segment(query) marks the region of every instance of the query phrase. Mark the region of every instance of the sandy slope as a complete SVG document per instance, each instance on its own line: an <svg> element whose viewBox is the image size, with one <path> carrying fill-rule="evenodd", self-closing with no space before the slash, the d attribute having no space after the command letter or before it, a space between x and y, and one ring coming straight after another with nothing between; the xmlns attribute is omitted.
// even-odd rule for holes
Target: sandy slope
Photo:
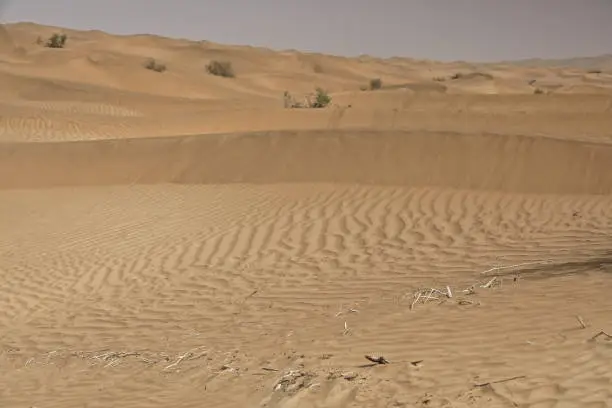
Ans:
<svg viewBox="0 0 612 408"><path fill-rule="evenodd" d="M147 36L118 37L100 32L68 32L69 47L54 51L35 44L36 37L48 37L56 28L18 23L0 34L0 405L10 407L436 407L612 407L611 341L604 336L589 340L602 329L612 334L610 279L612 257L612 76L571 69L440 63L402 59L344 58L191 42ZM284 110L281 92L307 93L317 85L330 89L336 105L324 110ZM234 80L209 76L202 67L211 59L231 59L239 75ZM145 70L141 64L151 56L169 65L163 74ZM374 92L359 90L373 77L382 77L386 89ZM383 355L391 364L369 367L365 355ZM553 93L535 96L535 86Z"/></svg>

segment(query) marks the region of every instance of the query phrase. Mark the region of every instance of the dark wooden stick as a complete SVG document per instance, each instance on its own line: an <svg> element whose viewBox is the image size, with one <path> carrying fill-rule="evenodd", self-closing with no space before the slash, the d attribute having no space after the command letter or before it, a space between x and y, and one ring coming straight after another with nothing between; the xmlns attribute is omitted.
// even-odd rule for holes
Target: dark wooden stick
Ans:
<svg viewBox="0 0 612 408"><path fill-rule="evenodd" d="M374 363L382 365L387 364L389 364L389 361L387 360L382 356L377 357L373 357L368 355L363 356L368 360Z"/></svg>
<svg viewBox="0 0 612 408"><path fill-rule="evenodd" d="M483 387L494 384L503 383L519 379L526 378L525 374L521 376L517 376L500 380L492 381L484 383L476 384L474 385L477 387Z"/></svg>

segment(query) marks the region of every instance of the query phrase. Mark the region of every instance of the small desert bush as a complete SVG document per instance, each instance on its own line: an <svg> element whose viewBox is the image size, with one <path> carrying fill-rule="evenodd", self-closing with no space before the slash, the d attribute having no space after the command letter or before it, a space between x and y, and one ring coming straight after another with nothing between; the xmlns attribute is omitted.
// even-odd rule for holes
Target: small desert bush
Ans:
<svg viewBox="0 0 612 408"><path fill-rule="evenodd" d="M589 74L601 74L602 72L602 70L598 69L593 69L586 72Z"/></svg>
<svg viewBox="0 0 612 408"><path fill-rule="evenodd" d="M537 95L544 94L545 94L545 91L544 90L540 88L536 88L533 93Z"/></svg>
<svg viewBox="0 0 612 408"><path fill-rule="evenodd" d="M320 64L316 63L315 65L314 63L313 69L314 73L315 73L319 74L324 72L324 70L322 66Z"/></svg>
<svg viewBox="0 0 612 408"><path fill-rule="evenodd" d="M330 104L332 99L327 92L321 88L317 88L314 94L306 95L303 103L296 101L294 97L286 90L283 95L284 105L285 108L324 108Z"/></svg>
<svg viewBox="0 0 612 408"><path fill-rule="evenodd" d="M382 88L382 80L379 78L373 78L375 79L371 79L369 83L369 89L372 90L378 90Z"/></svg>
<svg viewBox="0 0 612 408"><path fill-rule="evenodd" d="M166 71L167 68L165 64L159 63L154 59L150 59L144 65L146 69L161 73L162 72Z"/></svg>
<svg viewBox="0 0 612 408"><path fill-rule="evenodd" d="M332 99L330 95L325 90L321 88L317 88L316 90L315 97L314 101L312 105L311 104L312 108L324 108L330 104Z"/></svg>
<svg viewBox="0 0 612 408"><path fill-rule="evenodd" d="M229 78L234 78L235 76L231 62L227 61L218 61L212 60L206 67L207 72L212 75L224 77Z"/></svg>
<svg viewBox="0 0 612 408"><path fill-rule="evenodd" d="M46 47L51 48L64 48L67 40L67 38L66 34L62 34L54 33L47 41L45 44Z"/></svg>

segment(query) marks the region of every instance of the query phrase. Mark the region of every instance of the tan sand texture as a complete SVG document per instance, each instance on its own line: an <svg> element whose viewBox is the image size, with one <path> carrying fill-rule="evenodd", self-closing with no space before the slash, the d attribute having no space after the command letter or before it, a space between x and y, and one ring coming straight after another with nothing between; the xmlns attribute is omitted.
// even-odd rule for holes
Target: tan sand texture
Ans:
<svg viewBox="0 0 612 408"><path fill-rule="evenodd" d="M612 407L612 393L612 231L612 75L601 69L554 65L542 60L519 64L444 63L403 59L347 58L162 38L148 35L120 37L96 31L82 32L24 23L3 27L0 43L0 407L236 407L302 408L411 407ZM301 96L318 86L328 89L334 103L325 109L284 109L283 91ZM208 74L204 66L212 60L231 60L237 77L223 78ZM36 42L62 30L69 36L65 49L49 49ZM143 67L149 57L167 65L166 72L154 72ZM382 90L361 90L372 78L382 78Z"/></svg>

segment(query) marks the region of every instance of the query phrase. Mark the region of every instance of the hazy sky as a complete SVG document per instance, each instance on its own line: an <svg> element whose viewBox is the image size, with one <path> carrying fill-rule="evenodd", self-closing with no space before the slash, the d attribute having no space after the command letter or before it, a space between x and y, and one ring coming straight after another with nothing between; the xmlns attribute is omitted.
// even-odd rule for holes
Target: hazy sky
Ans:
<svg viewBox="0 0 612 408"><path fill-rule="evenodd" d="M529 58L533 57L554 58L597 55L612 52L612 0L274 0L5 0L0 13L3 22L29 21L81 29L99 29L114 33L152 33L169 36L236 44L260 45L280 49L295 49L345 55L401 56L445 60L464 60L481 61Z"/></svg>

